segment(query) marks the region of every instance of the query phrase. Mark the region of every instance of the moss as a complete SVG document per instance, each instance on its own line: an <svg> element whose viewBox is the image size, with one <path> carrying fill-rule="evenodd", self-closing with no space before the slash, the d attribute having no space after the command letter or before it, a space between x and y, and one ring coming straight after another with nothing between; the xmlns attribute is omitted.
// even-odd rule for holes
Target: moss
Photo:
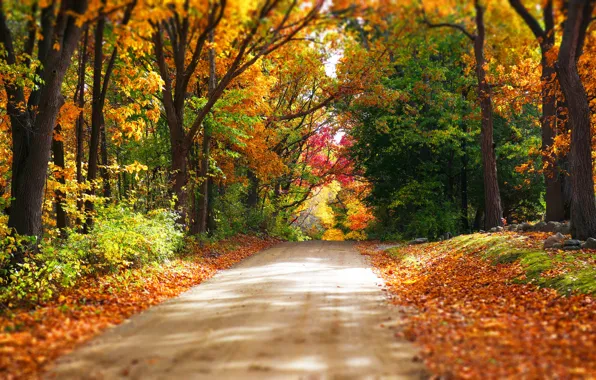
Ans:
<svg viewBox="0 0 596 380"><path fill-rule="evenodd" d="M596 294L596 269L592 268L576 271L575 271L551 278L538 278L538 285L546 287L553 288L564 294L570 294L576 292L588 294Z"/></svg>
<svg viewBox="0 0 596 380"><path fill-rule="evenodd" d="M414 254L408 254L400 247L395 247L389 249L385 251L394 259L398 262L403 264L409 267L416 266L416 267L420 266L420 259Z"/></svg>
<svg viewBox="0 0 596 380"><path fill-rule="evenodd" d="M552 268L552 262L548 256L545 251L536 251L534 252L530 252L521 257L520 262L524 269L526 273L526 277L531 280L540 280L540 276L543 272Z"/></svg>

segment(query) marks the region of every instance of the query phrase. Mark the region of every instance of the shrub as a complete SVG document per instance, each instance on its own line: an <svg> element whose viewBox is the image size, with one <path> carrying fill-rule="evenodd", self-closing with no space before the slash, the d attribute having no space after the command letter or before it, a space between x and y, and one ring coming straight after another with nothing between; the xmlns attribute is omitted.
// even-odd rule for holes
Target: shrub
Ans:
<svg viewBox="0 0 596 380"><path fill-rule="evenodd" d="M170 258L183 244L183 234L175 224L176 214L165 210L154 210L145 215L133 212L129 208L113 206L102 210L93 228L90 238L84 239L88 245L88 261L93 262L102 269L114 270L125 267L136 266L152 262L160 262ZM66 244L66 248L77 247L82 243L80 235L75 234L69 238Z"/></svg>
<svg viewBox="0 0 596 380"><path fill-rule="evenodd" d="M116 206L110 206L99 209L93 228L87 235L71 231L67 239L42 243L38 253L28 253L22 263L10 267L9 260L0 258L2 268L0 285L5 285L5 290L0 296L0 302L5 303L13 301L41 302L50 298L60 289L74 286L77 280L84 276L120 270L153 262L161 262L170 258L183 246L183 234L175 223L175 214L165 210L156 210L145 215L135 212L130 207ZM3 257L11 254L4 245Z"/></svg>
<svg viewBox="0 0 596 380"><path fill-rule="evenodd" d="M368 240L367 239L368 237L364 231L351 231L345 235L345 240L362 241Z"/></svg>
<svg viewBox="0 0 596 380"><path fill-rule="evenodd" d="M268 226L267 231L270 236L290 241L300 241L311 240L298 226L288 224L288 216L284 214L279 214L274 219L270 216L271 224Z"/></svg>

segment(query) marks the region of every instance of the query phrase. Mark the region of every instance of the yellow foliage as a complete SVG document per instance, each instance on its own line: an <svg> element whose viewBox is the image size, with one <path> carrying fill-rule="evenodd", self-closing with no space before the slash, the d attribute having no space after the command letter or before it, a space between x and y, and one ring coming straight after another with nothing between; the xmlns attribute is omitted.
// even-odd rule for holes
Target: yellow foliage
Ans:
<svg viewBox="0 0 596 380"><path fill-rule="evenodd" d="M362 231L352 231L345 235L345 240L363 241L367 240L368 236Z"/></svg>
<svg viewBox="0 0 596 380"><path fill-rule="evenodd" d="M335 228L330 228L332 229L328 229L324 234L323 233L322 240L331 241L342 241L346 240L346 237L343 232L339 229Z"/></svg>

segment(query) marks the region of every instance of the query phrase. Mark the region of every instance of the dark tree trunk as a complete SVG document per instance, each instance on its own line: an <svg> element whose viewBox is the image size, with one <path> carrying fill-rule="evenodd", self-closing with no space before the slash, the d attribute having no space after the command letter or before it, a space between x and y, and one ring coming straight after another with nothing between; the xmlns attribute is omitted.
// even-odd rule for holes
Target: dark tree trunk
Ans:
<svg viewBox="0 0 596 380"><path fill-rule="evenodd" d="M77 182L80 186L84 182L84 178L82 170L82 166L84 154L84 114L83 110L85 103L85 76L87 61L88 31L88 27L85 27L83 40L79 48L78 79L77 89L75 95L75 101L81 110L76 121L76 176ZM80 194L77 198L77 210L82 213L84 204L83 203ZM77 224L81 225L84 221L78 220Z"/></svg>
<svg viewBox="0 0 596 380"><path fill-rule="evenodd" d="M191 207L192 217L190 221L190 234L195 235L199 233L199 224L198 217L200 214L200 203L199 205L200 195L199 193L200 189L200 184L198 188L194 188L189 192L190 196L190 201ZM198 173L200 172L200 159L199 155L200 147L198 144L194 144L191 148L189 155L189 160L188 160L191 172Z"/></svg>
<svg viewBox="0 0 596 380"><path fill-rule="evenodd" d="M13 200L8 224L20 234L41 237L43 232L42 219L42 204L54 129L58 113L64 101L61 91L62 82L81 34L81 30L75 15L84 13L88 1L63 1L60 5L60 9L53 23L42 32L43 38L40 42L40 60L43 65L42 77L43 84L38 92L33 92L30 96L28 104L30 110L28 120L20 114L15 112L17 105L14 101L24 99L22 90L15 84L7 83L6 87L9 101L8 111L11 116L11 123L21 117L23 124L12 124L13 133L16 138L13 148L13 152L18 162L15 170L12 174ZM8 53L7 63L15 62L11 36L2 10L0 17L0 39ZM59 50L47 47L59 43ZM30 132L22 132L23 127L31 127ZM44 21L42 18L42 30Z"/></svg>
<svg viewBox="0 0 596 380"><path fill-rule="evenodd" d="M593 2L577 0L570 0L568 4L568 11L564 29L562 41L558 57L557 68L560 84L568 106L569 120L571 132L571 147L569 156L570 172L572 189L571 210L571 226L572 234L575 238L584 239L591 237L596 237L596 205L594 193L593 166L591 152L591 144L592 138L590 122L590 108L586 92L577 70L577 60L581 52L586 31L594 4Z"/></svg>
<svg viewBox="0 0 596 380"><path fill-rule="evenodd" d="M198 233L203 233L207 232L210 197L210 188L209 173L210 149L212 137L211 127L208 123L204 123L201 161L201 165L199 174L199 178L203 181L201 185L201 193L199 203L199 214L198 218L199 226ZM209 94L212 94L215 90L217 86L217 80L215 56L215 52L212 47L209 51L209 75L208 86ZM213 31L209 35L209 40L212 44L214 41L214 36Z"/></svg>
<svg viewBox="0 0 596 380"><path fill-rule="evenodd" d="M100 169L100 174L102 179L103 185L103 195L106 199L111 197L111 189L109 173L108 166L109 165L107 145L107 127L104 119L102 123L101 136L101 141L100 148L101 152L102 166Z"/></svg>
<svg viewBox="0 0 596 380"><path fill-rule="evenodd" d="M61 138L55 138L60 136L61 130L61 125L59 124L55 126L54 138L52 144L52 148L54 165L60 169L54 174L59 184L64 185L65 183L64 172L65 166L64 149L64 145ZM55 198L56 220L56 226L60 231L62 236L66 237L66 228L68 227L67 220L67 215L64 206L66 199L66 195L62 190L58 189L54 193Z"/></svg>
<svg viewBox="0 0 596 380"><path fill-rule="evenodd" d="M208 213L207 228L210 233L213 233L217 227L216 223L214 203L215 182L213 177L209 177L208 182L209 180L209 192Z"/></svg>
<svg viewBox="0 0 596 380"><path fill-rule="evenodd" d="M545 197L546 208L545 221L561 221L565 219L565 213L563 195L563 185L561 181L558 160L550 154L550 149L554 143L556 132L556 97L554 93L554 77L556 73L555 69L552 65L548 65L546 55L548 53L543 50L542 67L542 117L541 121L542 141L543 160L545 160L546 167L544 171L545 188L546 192Z"/></svg>
<svg viewBox="0 0 596 380"><path fill-rule="evenodd" d="M461 191L461 214L460 218L463 231L467 233L470 231L470 227L468 217L469 200L468 199L468 168L469 158L467 146L467 142L464 137L461 141L461 148L462 152L461 161L460 185ZM463 119L465 109L462 109L461 128L463 133L466 134L468 133L465 123ZM462 96L462 100L465 100L465 96Z"/></svg>
<svg viewBox="0 0 596 380"><path fill-rule="evenodd" d="M493 138L493 114L491 92L490 84L486 81L484 49L485 37L484 10L480 4L476 0L476 20L477 34L474 40L474 50L476 61L476 72L478 83L478 95L480 103L482 120L481 125L481 146L484 182L485 214L485 218L484 225L487 230L491 228L503 225L502 218L503 214L498 183L496 157Z"/></svg>
<svg viewBox="0 0 596 380"><path fill-rule="evenodd" d="M180 218L179 222L182 224L186 224L188 201L188 195L187 186L188 182L187 153L183 142L175 138L175 134L171 133L171 148L172 168L171 177L173 194L176 198L175 202L176 206L180 213Z"/></svg>
<svg viewBox="0 0 596 380"><path fill-rule="evenodd" d="M103 62L103 46L106 17L104 13L104 8L106 4L106 0L102 0L100 12L95 30L94 39L93 78L92 101L91 127L89 145L87 176L90 188L87 190L87 194L91 195L95 194L95 180L97 176L99 156L98 158L100 139L100 133L102 125L102 108L101 90ZM93 222L93 218L92 214L94 207L93 201L87 200L85 204L86 220L84 228L84 232L89 232Z"/></svg>
<svg viewBox="0 0 596 380"><path fill-rule="evenodd" d="M524 20L539 42L542 56L541 63L542 72L541 76L542 88L542 116L541 120L543 160L545 165L544 176L546 193L545 197L546 209L545 221L560 221L565 219L565 213L562 187L557 159L550 154L550 148L553 144L557 129L555 86L556 82L556 70L547 57L555 42L555 36L553 4L553 0L548 0L543 9L543 17L544 29L519 0L509 0L512 6Z"/></svg>
<svg viewBox="0 0 596 380"><path fill-rule="evenodd" d="M198 232L203 233L207 232L207 228L209 204L209 191L210 187L209 178L209 161L210 155L211 135L210 128L206 125L204 129L204 134L202 144L201 166L200 166L199 177L201 181L201 189L199 199L199 205L198 210L199 212L197 220L198 224Z"/></svg>

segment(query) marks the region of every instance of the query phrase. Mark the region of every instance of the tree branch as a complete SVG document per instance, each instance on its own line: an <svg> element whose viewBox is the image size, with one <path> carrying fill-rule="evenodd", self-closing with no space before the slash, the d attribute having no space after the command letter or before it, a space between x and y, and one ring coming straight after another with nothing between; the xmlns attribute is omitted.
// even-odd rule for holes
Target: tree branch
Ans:
<svg viewBox="0 0 596 380"><path fill-rule="evenodd" d="M451 23L433 23L428 20L425 10L423 4L421 7L421 13L423 18L422 22L430 28L441 28L445 27L455 29L461 32L472 41L475 41L476 36L468 31L463 25Z"/></svg>
<svg viewBox="0 0 596 380"><path fill-rule="evenodd" d="M521 2L521 0L509 0L510 4L514 9L522 18L531 30L537 39L545 39L545 32L540 25L536 19L531 15L527 9Z"/></svg>

